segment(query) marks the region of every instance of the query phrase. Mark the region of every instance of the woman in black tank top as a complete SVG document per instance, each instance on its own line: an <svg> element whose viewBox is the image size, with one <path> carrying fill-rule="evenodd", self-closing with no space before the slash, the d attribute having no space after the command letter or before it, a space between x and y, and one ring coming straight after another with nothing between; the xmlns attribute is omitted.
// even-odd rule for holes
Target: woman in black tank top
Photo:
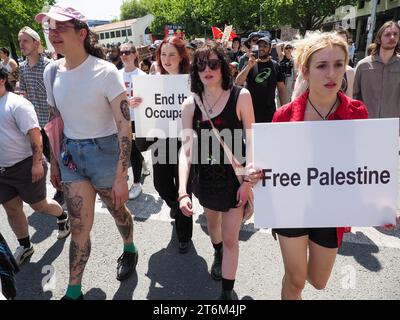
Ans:
<svg viewBox="0 0 400 320"><path fill-rule="evenodd" d="M180 207L184 215L191 216L193 213L191 199L187 193L186 186L189 176L190 169L192 162L195 170L194 188L207 218L208 229L214 249L214 260L211 270L211 276L216 280L222 280L222 290L221 299L232 299L232 294L238 262L239 251L238 238L243 215L244 205L247 201L252 186L259 178L260 174L252 172L245 177L245 181L240 185L231 164L226 158L223 150L211 129L207 114L220 134L225 143L243 165L250 162L251 149L250 130L251 126L254 121L254 115L251 97L247 89L233 86L228 59L220 46L206 46L196 51L193 58L191 76L191 90L194 94L183 103L182 117L184 133L182 139L182 147L179 166L179 197Z"/></svg>

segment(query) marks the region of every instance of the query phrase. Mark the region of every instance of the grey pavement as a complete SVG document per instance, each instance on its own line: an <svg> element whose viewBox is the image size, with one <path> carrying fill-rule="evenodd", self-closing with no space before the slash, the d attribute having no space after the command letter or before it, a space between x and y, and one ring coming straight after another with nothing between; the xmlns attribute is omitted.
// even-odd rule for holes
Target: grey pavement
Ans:
<svg viewBox="0 0 400 320"><path fill-rule="evenodd" d="M213 249L207 233L206 223L201 207L195 199L194 205L195 211L193 235L193 245L189 253L184 255L178 253L174 225L169 216L169 209L156 193L152 183L152 175L144 179L143 193L136 199L127 204L134 216L134 239L139 251L139 260L136 274L123 283L116 280L116 261L122 252L123 246L114 221L106 209L102 208L100 200L96 202L96 211L93 229L91 234L92 250L83 278L83 291L87 300L173 300L217 299L221 284L210 277L209 272L213 257ZM353 228L351 233L345 235L343 246L340 250L330 279L326 289L318 291L307 284L302 298L311 300L326 299L339 300L370 299L400 299L400 229L388 233L380 228ZM55 219L32 211L29 207L25 205L25 211L28 217L29 229L35 251L31 259L22 266L20 273L16 276L18 295L18 299L40 300L59 299L64 295L68 280L68 265L69 237L62 241L57 241L56 236L57 232ZM256 230L251 220L242 228L240 235L240 254L235 291L239 300L280 300L280 290L283 273L283 265L278 244L273 238L269 230ZM0 207L0 229L13 251L17 247L17 242L8 224L4 209ZM48 193L51 197L55 191L48 182Z"/></svg>

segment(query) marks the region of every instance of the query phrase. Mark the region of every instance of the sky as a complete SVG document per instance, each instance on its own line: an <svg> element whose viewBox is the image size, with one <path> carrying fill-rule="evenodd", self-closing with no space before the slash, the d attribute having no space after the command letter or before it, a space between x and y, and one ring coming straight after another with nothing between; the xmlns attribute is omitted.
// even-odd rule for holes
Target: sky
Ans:
<svg viewBox="0 0 400 320"><path fill-rule="evenodd" d="M88 19L93 20L111 20L116 17L119 19L120 13L120 7L123 1L124 0L60 0L56 3L66 3L77 9L83 13Z"/></svg>

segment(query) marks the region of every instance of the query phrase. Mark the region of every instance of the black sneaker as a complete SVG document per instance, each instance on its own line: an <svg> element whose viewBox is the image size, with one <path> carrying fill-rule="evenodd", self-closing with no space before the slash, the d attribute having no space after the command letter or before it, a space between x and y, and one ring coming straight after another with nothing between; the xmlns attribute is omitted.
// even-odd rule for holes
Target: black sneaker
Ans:
<svg viewBox="0 0 400 320"><path fill-rule="evenodd" d="M122 281L128 279L135 270L138 260L138 252L133 253L129 252L125 252L118 258L117 263L118 261L117 268L117 280Z"/></svg>
<svg viewBox="0 0 400 320"><path fill-rule="evenodd" d="M71 301L84 300L83 294L81 292L81 294L77 299L73 299L69 297L66 296L66 295L61 298L60 300L63 301Z"/></svg>
<svg viewBox="0 0 400 320"><path fill-rule="evenodd" d="M222 278L222 259L223 255L222 250L219 251L215 250L214 255L214 260L211 267L211 271L210 274L212 278L216 281L220 281Z"/></svg>
<svg viewBox="0 0 400 320"><path fill-rule="evenodd" d="M64 193L61 191L56 191L56 192L53 197L53 201L54 200L61 206L63 205L65 201L64 197Z"/></svg>

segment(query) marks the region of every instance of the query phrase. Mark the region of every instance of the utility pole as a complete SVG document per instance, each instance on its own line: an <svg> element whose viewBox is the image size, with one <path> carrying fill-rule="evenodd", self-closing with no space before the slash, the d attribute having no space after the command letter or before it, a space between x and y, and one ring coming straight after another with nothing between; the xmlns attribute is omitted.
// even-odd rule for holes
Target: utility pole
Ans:
<svg viewBox="0 0 400 320"><path fill-rule="evenodd" d="M367 50L369 46L372 42L373 35L375 28L376 21L377 3L378 0L372 0L371 3L371 12L370 21L369 30L367 38L366 51L365 56L367 56Z"/></svg>

